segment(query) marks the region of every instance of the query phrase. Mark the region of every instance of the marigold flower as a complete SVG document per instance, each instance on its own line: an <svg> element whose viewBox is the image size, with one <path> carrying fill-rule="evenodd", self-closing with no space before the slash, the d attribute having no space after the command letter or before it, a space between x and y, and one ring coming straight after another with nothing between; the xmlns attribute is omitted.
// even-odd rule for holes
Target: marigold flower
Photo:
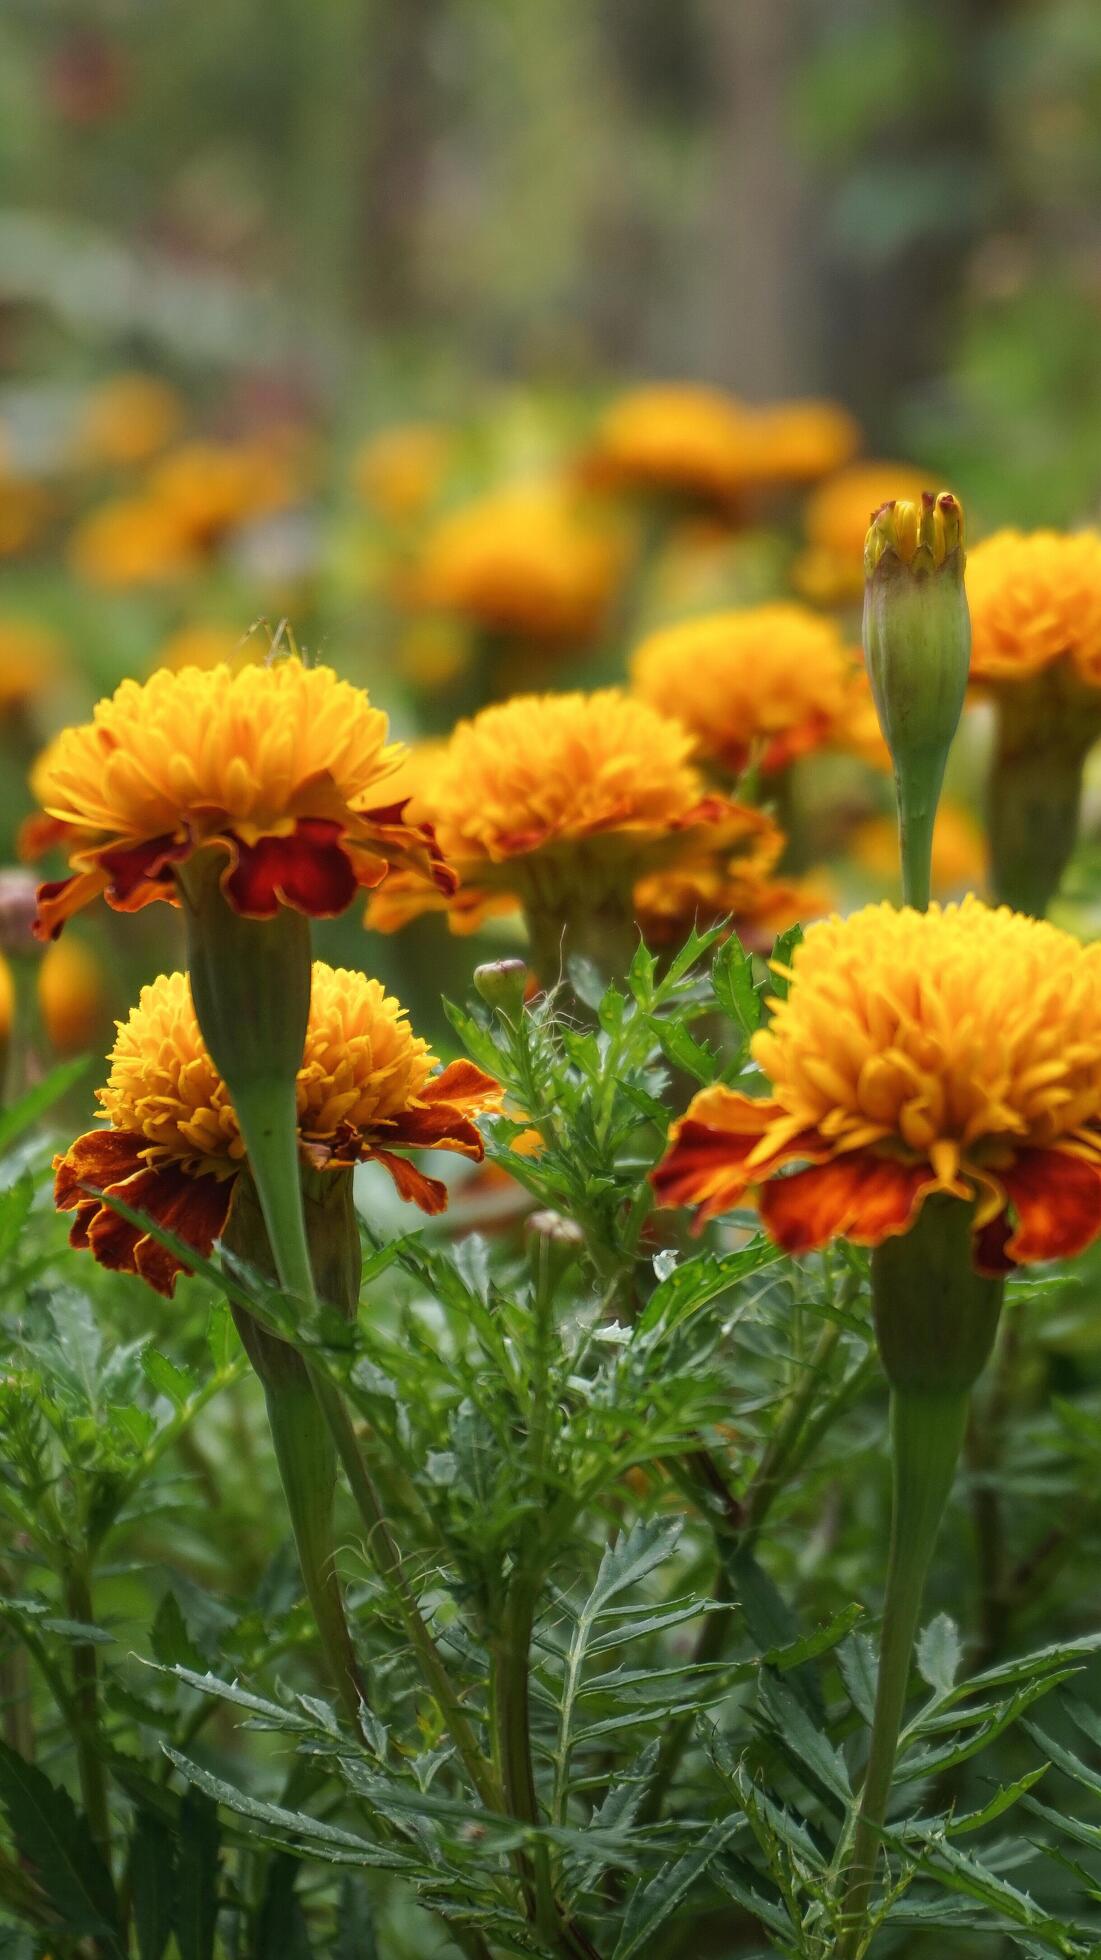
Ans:
<svg viewBox="0 0 1101 1960"><path fill-rule="evenodd" d="M615 532L561 485L539 483L517 485L475 501L445 516L424 541L421 558L412 575L411 595L419 606L460 615L482 631L553 643L583 642L597 633L605 617L623 561L621 543Z"/></svg>
<svg viewBox="0 0 1101 1960"><path fill-rule="evenodd" d="M743 810L707 792L690 760L692 737L649 705L614 688L592 693L518 696L459 724L437 763L428 762L424 781L410 802L410 815L433 826L441 851L460 879L456 894L438 896L399 875L369 905L368 924L391 931L425 909L446 905L454 932L475 931L489 913L523 906L528 913L598 905L610 894L626 893L645 872L725 835L723 825L742 829Z"/></svg>
<svg viewBox="0 0 1101 1960"><path fill-rule="evenodd" d="M93 466L132 467L146 463L174 438L183 420L183 405L177 392L164 380L141 372L114 376L94 389L85 404L77 439L79 461Z"/></svg>
<svg viewBox="0 0 1101 1960"><path fill-rule="evenodd" d="M35 622L10 616L0 618L0 717L8 717L18 713L46 692L57 678L61 653L60 644L55 635Z"/></svg>
<svg viewBox="0 0 1101 1960"><path fill-rule="evenodd" d="M649 874L634 886L633 910L644 940L650 949L680 948L693 928L702 931L724 920L748 949L765 953L779 934L793 925L817 918L832 909L833 893L822 876L788 879L775 877L770 869L783 845L782 833L776 830L777 852L769 841L764 848L719 853Z"/></svg>
<svg viewBox="0 0 1101 1960"><path fill-rule="evenodd" d="M229 532L243 524L286 506L293 500L296 486L289 456L281 445L257 440L240 443L197 441L183 445L162 458L149 478L149 495L170 512L193 549L203 554L217 547Z"/></svg>
<svg viewBox="0 0 1101 1960"><path fill-rule="evenodd" d="M646 386L624 394L609 407L599 424L584 469L591 482L615 488L646 491L690 500L728 512L745 485L752 442L749 411L740 402L716 389L685 384Z"/></svg>
<svg viewBox="0 0 1101 1960"><path fill-rule="evenodd" d="M225 855L221 886L231 909L250 919L274 918L282 905L312 917L335 916L348 907L358 888L380 883L392 858L413 851L422 861L430 840L404 826L401 806L372 807L403 752L387 743L387 717L328 667L306 667L297 656L233 673L226 667L157 671L143 685L129 679L97 707L91 722L62 732L35 766L35 786L52 828L36 842L58 841L68 854L73 875L40 891L39 932L54 936L68 918L102 893L116 910L133 911L156 899L176 900L175 870L208 845Z"/></svg>
<svg viewBox="0 0 1101 1960"><path fill-rule="evenodd" d="M796 603L781 602L690 619L653 633L634 652L630 668L635 691L659 711L680 720L693 735L696 753L738 775L754 757L767 772L784 768L797 758L830 741L843 726L857 686L858 666L837 625Z"/></svg>
<svg viewBox="0 0 1101 1960"><path fill-rule="evenodd" d="M106 1085L96 1092L109 1126L81 1136L54 1164L57 1208L77 1213L69 1241L92 1250L101 1265L138 1274L163 1294L171 1294L183 1263L164 1247L110 1209L113 1196L144 1213L206 1257L225 1226L246 1153L232 1102L202 1040L186 973L173 973L144 988L128 1019L119 1024ZM480 1162L485 1150L474 1117L498 1100L498 1084L466 1060L439 1071L426 1042L413 1034L404 1010L376 979L318 962L313 967L309 1024L296 1086L300 1155L307 1166L331 1173L371 1158L385 1166L401 1196L431 1214L447 1208L447 1188L396 1152L441 1148Z"/></svg>
<svg viewBox="0 0 1101 1960"><path fill-rule="evenodd" d="M36 480L8 473L0 459L0 557L17 557L37 543L51 514L52 500L48 489Z"/></svg>
<svg viewBox="0 0 1101 1960"><path fill-rule="evenodd" d="M974 547L969 555L966 586L972 617L972 680L985 686L1019 683L1059 663L1069 683L1079 682L1088 688L1101 688L1101 532L1090 530L1072 534L1002 530Z"/></svg>
<svg viewBox="0 0 1101 1960"><path fill-rule="evenodd" d="M785 401L747 411L744 437L746 445L745 472L755 485L780 484L810 484L843 468L860 448L861 432L854 418L838 402L809 399Z"/></svg>
<svg viewBox="0 0 1101 1960"><path fill-rule="evenodd" d="M928 479L909 465L873 461L857 462L827 478L811 493L804 507L804 527L807 543L792 569L792 581L803 596L814 603L828 605L861 598L864 585L864 545L872 514L891 499L920 500Z"/></svg>
<svg viewBox="0 0 1101 1960"><path fill-rule="evenodd" d="M38 970L37 989L39 1010L48 1043L55 1053L62 1056L79 1054L91 1048L100 1036L106 1016L104 977L100 962L88 944L70 935L47 948Z"/></svg>
<svg viewBox="0 0 1101 1960"><path fill-rule="evenodd" d="M760 1101L719 1086L702 1091L672 1131L668 1153L652 1177L662 1203L696 1205L701 1223L756 1195L764 1229L788 1252L805 1253L840 1235L871 1246L912 1229L929 1194L941 1193L974 1206L973 1259L978 1272L993 1273L1078 1252L1101 1232L1101 997L1097 954L1055 928L968 897L961 905L920 913L880 904L812 926L793 957L788 995L772 1004L772 1023L753 1037L751 1053L772 1082L772 1097ZM780 1176L793 1161L809 1167Z"/></svg>
<svg viewBox="0 0 1101 1960"><path fill-rule="evenodd" d="M172 507L144 493L110 500L90 512L76 527L69 542L69 558L75 573L93 585L121 588L158 583L188 575L199 563L193 542Z"/></svg>
<svg viewBox="0 0 1101 1960"><path fill-rule="evenodd" d="M454 446L454 438L450 431L432 424L412 423L390 427L369 438L359 449L353 461L353 478L361 498L392 523L403 523L421 516L430 506L441 489Z"/></svg>

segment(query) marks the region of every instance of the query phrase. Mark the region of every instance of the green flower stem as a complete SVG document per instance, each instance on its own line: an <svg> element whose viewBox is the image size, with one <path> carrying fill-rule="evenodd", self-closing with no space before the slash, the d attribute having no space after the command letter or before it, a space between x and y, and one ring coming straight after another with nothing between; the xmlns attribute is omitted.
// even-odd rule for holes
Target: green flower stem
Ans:
<svg viewBox="0 0 1101 1960"><path fill-rule="evenodd" d="M925 770L896 768L895 775L903 903L920 911L928 909L931 893L931 871L933 836L943 774L943 762L934 782Z"/></svg>
<svg viewBox="0 0 1101 1960"><path fill-rule="evenodd" d="M843 1906L844 1931L837 1960L854 1960L864 1933L909 1682L912 1655L928 1567L950 1493L965 1433L970 1398L968 1390L914 1393L892 1391L893 1504L892 1525L873 1728Z"/></svg>
<svg viewBox="0 0 1101 1960"><path fill-rule="evenodd" d="M99 1750L99 1690L96 1648L92 1642L74 1644L72 1658L73 1684L72 1706L76 1719L74 1736L82 1801L91 1834L105 1861L110 1864L111 1840L106 1778ZM71 1563L65 1577L66 1610L73 1620L89 1625L94 1624L94 1610L87 1564L78 1556Z"/></svg>

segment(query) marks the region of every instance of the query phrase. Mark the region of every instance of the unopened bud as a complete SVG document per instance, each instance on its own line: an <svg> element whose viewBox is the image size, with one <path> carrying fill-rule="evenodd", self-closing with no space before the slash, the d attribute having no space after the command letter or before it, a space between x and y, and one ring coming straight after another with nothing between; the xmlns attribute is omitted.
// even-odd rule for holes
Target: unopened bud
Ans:
<svg viewBox="0 0 1101 1960"><path fill-rule="evenodd" d="M475 988L485 1003L501 1015L515 1021L522 1012L528 981L528 967L522 959L510 958L481 964L474 970L473 979Z"/></svg>
<svg viewBox="0 0 1101 1960"><path fill-rule="evenodd" d="M970 623L964 587L964 518L959 502L950 492L925 492L919 502L893 500L874 514L865 545L864 651L870 684L880 724L894 763L902 842L904 897L920 907L927 905L932 830L947 758L963 708L970 662Z"/></svg>
<svg viewBox="0 0 1101 1960"><path fill-rule="evenodd" d="M32 874L17 867L0 868L0 951L9 955L21 956L39 953L41 949L32 932L37 910L37 880Z"/></svg>
<svg viewBox="0 0 1101 1960"><path fill-rule="evenodd" d="M580 1225L568 1217L551 1209L544 1209L534 1213L527 1219L525 1228L527 1237L572 1250L576 1250L585 1245L585 1235Z"/></svg>

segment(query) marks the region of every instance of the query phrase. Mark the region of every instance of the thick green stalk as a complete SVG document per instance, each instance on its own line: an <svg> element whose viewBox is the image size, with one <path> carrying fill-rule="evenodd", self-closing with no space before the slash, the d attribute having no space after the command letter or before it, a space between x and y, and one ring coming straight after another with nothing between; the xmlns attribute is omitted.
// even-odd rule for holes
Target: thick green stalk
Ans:
<svg viewBox="0 0 1101 1960"><path fill-rule="evenodd" d="M943 774L943 761L939 773L919 771L896 768L895 779L898 820L903 903L921 911L928 909L931 892L931 867L934 828Z"/></svg>
<svg viewBox="0 0 1101 1960"><path fill-rule="evenodd" d="M865 1926L907 1694L913 1649L928 1568L949 1496L966 1429L970 1391L949 1390L938 1393L892 1392L893 1499L891 1536L873 1728L843 1906L845 1928L837 1960L849 1960L857 1953Z"/></svg>

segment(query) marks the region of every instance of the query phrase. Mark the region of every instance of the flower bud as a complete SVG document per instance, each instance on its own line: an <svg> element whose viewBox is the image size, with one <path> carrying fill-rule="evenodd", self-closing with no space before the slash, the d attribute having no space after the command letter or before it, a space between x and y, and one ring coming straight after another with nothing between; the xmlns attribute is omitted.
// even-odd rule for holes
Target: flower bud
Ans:
<svg viewBox="0 0 1101 1960"><path fill-rule="evenodd" d="M528 982L528 969L525 961L516 957L481 964L475 969L473 977L474 986L485 1003L500 1014L512 1020L518 1019L522 1011Z"/></svg>
<svg viewBox="0 0 1101 1960"><path fill-rule="evenodd" d="M963 579L965 559L963 511L950 492L925 492L919 503L894 499L874 514L865 545L864 649L869 680L880 724L894 763L899 812L905 899L922 908L928 903L932 830L947 758L962 712L970 660L970 624Z"/></svg>

